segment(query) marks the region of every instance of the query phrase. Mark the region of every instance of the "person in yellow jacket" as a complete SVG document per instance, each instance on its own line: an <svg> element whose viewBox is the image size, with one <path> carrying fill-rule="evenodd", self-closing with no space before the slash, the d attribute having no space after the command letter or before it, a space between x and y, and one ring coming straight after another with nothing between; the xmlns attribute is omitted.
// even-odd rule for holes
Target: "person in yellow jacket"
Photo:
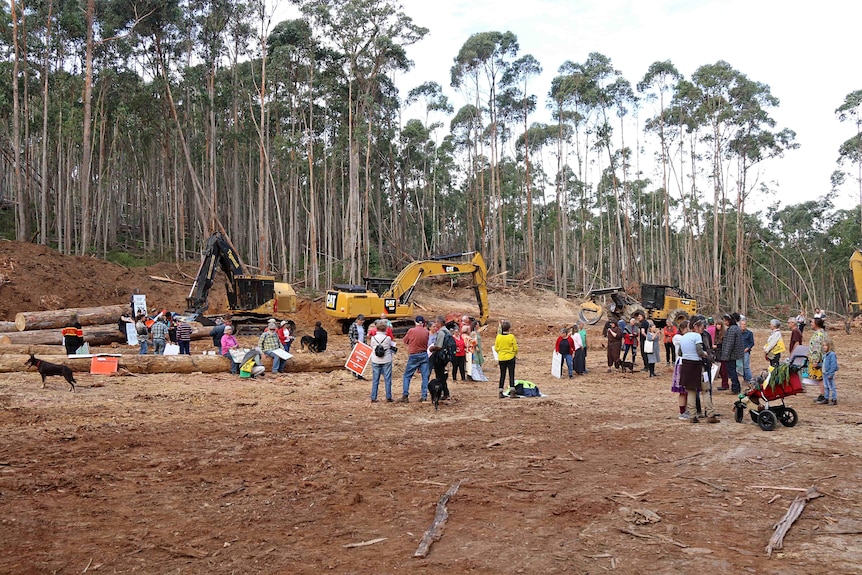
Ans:
<svg viewBox="0 0 862 575"><path fill-rule="evenodd" d="M786 351L780 329L781 322L775 318L770 321L771 331L767 342L763 347L765 357L773 368L779 365L781 353Z"/></svg>
<svg viewBox="0 0 862 575"><path fill-rule="evenodd" d="M514 392L515 382L515 367L518 348L517 342L515 336L510 333L511 325L509 321L505 320L501 322L500 333L496 336L495 347L498 357L500 370L499 387L499 398L505 398L506 396L503 391L504 383L507 372L509 379L509 386L511 390L510 397L518 397Z"/></svg>

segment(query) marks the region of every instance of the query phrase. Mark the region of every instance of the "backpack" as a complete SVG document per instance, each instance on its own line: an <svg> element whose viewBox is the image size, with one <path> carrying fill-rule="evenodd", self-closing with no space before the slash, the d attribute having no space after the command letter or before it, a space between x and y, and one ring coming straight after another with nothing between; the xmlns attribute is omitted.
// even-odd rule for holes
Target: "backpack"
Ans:
<svg viewBox="0 0 862 575"><path fill-rule="evenodd" d="M386 349L382 343L378 343L374 348L374 352L376 356L381 358L385 357L386 353Z"/></svg>
<svg viewBox="0 0 862 575"><path fill-rule="evenodd" d="M564 356L571 354L570 344L568 338L563 338L559 344L559 353Z"/></svg>
<svg viewBox="0 0 862 575"><path fill-rule="evenodd" d="M450 361L455 357L457 350L457 345L453 336L447 330L444 334L444 339L441 348L438 353L440 360L445 363Z"/></svg>

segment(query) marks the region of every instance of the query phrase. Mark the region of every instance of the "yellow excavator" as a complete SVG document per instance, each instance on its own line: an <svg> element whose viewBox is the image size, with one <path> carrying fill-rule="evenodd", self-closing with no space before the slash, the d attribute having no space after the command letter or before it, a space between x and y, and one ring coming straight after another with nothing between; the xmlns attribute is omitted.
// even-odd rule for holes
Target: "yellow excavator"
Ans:
<svg viewBox="0 0 862 575"><path fill-rule="evenodd" d="M862 254L859 250L855 250L849 261L849 266L851 273L851 280L854 288L854 292L851 296L851 300L848 306L848 315L845 324L846 331L849 335L852 323L855 318L862 314Z"/></svg>
<svg viewBox="0 0 862 575"><path fill-rule="evenodd" d="M360 315L364 315L369 322L385 312L395 328L400 324L409 325L414 312L411 296L419 280L436 276L457 276L467 274L471 275L479 308L478 321L484 325L487 321L489 314L486 265L480 252L463 252L413 262L406 266L395 279L373 278L364 278L365 285L337 284L327 291L325 309L326 314L341 320L343 333L347 333L350 324Z"/></svg>

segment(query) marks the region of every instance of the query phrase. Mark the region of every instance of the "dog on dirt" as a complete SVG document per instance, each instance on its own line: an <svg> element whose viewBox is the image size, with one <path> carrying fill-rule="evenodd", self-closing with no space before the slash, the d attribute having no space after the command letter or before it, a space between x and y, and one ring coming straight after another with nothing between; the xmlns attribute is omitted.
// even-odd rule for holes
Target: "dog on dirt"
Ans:
<svg viewBox="0 0 862 575"><path fill-rule="evenodd" d="M634 373L634 362L623 361L621 363L620 361L621 371L624 373L627 369L630 373Z"/></svg>
<svg viewBox="0 0 862 575"><path fill-rule="evenodd" d="M300 338L301 346L303 351L307 350L313 353L320 353L318 347L314 337L309 335L305 335Z"/></svg>
<svg viewBox="0 0 862 575"><path fill-rule="evenodd" d="M41 360L30 354L29 359L25 362L25 366L30 367L36 367L42 379L42 388L46 388L46 378L50 376L63 376L70 385L70 391L74 392L76 380L74 379L72 370L68 367L64 365L60 365Z"/></svg>
<svg viewBox="0 0 862 575"><path fill-rule="evenodd" d="M443 378L441 379L436 378L429 381L428 386L428 392L430 396L432 404L433 404L436 412L439 408L439 403L443 393L445 380L448 374L444 374Z"/></svg>

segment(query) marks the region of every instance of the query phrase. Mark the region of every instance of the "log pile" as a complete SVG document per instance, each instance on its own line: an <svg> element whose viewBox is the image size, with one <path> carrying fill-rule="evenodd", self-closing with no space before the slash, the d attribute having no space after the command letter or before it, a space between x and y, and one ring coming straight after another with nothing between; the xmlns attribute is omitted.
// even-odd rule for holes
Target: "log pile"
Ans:
<svg viewBox="0 0 862 575"><path fill-rule="evenodd" d="M131 313L129 305L124 304L86 308L70 308L57 310L22 312L16 314L15 323L18 331L26 331L52 329L61 329L69 324L72 318L76 316L79 323L83 326L111 324L116 325L122 315Z"/></svg>
<svg viewBox="0 0 862 575"><path fill-rule="evenodd" d="M0 345L9 344L44 345L59 345L63 339L59 329L45 329L0 334ZM91 346L101 346L113 343L122 343L126 342L126 336L120 332L116 323L105 325L91 325L83 328L85 342ZM209 337L210 328L196 322L189 322L193 329L192 339L196 340Z"/></svg>

